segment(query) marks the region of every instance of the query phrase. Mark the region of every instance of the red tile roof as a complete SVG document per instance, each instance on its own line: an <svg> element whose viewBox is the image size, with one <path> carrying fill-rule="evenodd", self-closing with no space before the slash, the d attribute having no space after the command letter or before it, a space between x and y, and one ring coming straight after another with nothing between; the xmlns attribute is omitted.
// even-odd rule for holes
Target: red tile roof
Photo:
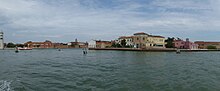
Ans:
<svg viewBox="0 0 220 91"><path fill-rule="evenodd" d="M166 37L161 36L149 35L152 37L164 38Z"/></svg>
<svg viewBox="0 0 220 91"><path fill-rule="evenodd" d="M119 39L131 38L133 38L133 36L123 36L119 37Z"/></svg>
<svg viewBox="0 0 220 91"><path fill-rule="evenodd" d="M166 38L162 36L152 35L150 35L146 33L142 32L138 32L140 33L136 33L133 35L149 35L151 37L155 37L162 38Z"/></svg>

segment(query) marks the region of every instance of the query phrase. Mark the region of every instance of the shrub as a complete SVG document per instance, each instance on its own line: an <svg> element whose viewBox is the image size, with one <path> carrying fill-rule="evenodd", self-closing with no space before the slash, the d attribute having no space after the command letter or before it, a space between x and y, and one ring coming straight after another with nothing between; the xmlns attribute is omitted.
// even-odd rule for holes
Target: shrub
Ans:
<svg viewBox="0 0 220 91"><path fill-rule="evenodd" d="M207 46L207 49L217 49L216 46L215 46L209 45L211 46Z"/></svg>

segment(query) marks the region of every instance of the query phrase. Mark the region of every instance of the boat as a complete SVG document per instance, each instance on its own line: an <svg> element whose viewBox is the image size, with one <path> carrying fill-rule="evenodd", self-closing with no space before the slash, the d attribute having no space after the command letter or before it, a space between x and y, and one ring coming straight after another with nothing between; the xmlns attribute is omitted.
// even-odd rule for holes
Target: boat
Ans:
<svg viewBox="0 0 220 91"><path fill-rule="evenodd" d="M19 51L18 47L15 48L15 53L18 53Z"/></svg>
<svg viewBox="0 0 220 91"><path fill-rule="evenodd" d="M180 54L181 52L180 48L179 50L178 48L176 51L177 54Z"/></svg>
<svg viewBox="0 0 220 91"><path fill-rule="evenodd" d="M32 48L25 47L21 48L23 47L19 47L18 50L32 50Z"/></svg>

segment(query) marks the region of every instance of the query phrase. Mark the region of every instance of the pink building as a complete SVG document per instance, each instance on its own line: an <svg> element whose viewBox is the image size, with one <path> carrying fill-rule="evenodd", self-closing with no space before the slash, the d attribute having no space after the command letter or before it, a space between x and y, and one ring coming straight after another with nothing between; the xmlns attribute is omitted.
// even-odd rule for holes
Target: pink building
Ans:
<svg viewBox="0 0 220 91"><path fill-rule="evenodd" d="M196 44L192 42L191 43L187 37L186 41L180 40L174 40L174 46L179 49L198 49L198 44Z"/></svg>

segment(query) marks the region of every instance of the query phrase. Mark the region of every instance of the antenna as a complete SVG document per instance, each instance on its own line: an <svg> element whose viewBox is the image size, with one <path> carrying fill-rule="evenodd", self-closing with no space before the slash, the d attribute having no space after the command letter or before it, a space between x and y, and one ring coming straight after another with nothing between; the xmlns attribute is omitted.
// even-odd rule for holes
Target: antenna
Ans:
<svg viewBox="0 0 220 91"><path fill-rule="evenodd" d="M4 33L2 29L0 29L0 33Z"/></svg>

